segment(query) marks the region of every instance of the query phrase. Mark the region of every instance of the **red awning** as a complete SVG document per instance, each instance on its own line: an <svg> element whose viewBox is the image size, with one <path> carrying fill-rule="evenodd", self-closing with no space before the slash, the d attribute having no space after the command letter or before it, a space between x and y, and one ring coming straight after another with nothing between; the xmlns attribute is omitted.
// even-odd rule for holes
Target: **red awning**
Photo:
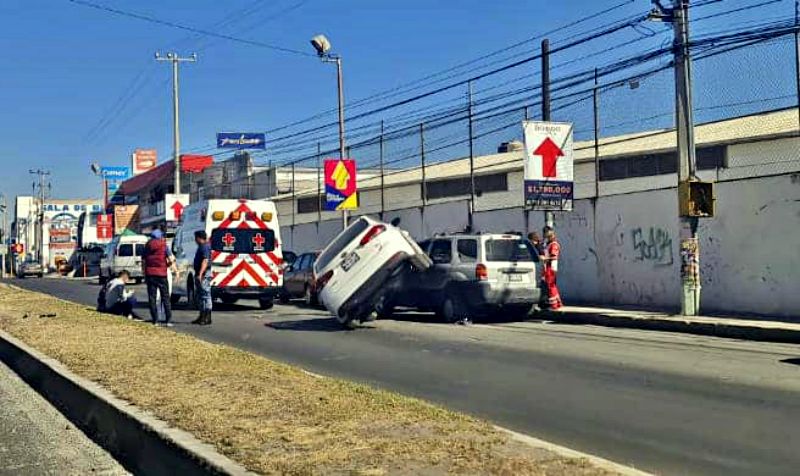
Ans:
<svg viewBox="0 0 800 476"><path fill-rule="evenodd" d="M167 161L148 171L125 181L121 184L118 193L126 195L133 195L137 193L141 190L156 183L159 183L174 176L174 161Z"/></svg>

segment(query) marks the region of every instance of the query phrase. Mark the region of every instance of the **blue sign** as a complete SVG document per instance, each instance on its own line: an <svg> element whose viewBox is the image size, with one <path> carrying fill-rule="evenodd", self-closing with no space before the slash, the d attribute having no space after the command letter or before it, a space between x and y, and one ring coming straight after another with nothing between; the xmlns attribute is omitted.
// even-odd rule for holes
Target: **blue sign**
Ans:
<svg viewBox="0 0 800 476"><path fill-rule="evenodd" d="M108 191L109 195L112 195L118 191L120 184L120 182L115 180L109 180L108 183Z"/></svg>
<svg viewBox="0 0 800 476"><path fill-rule="evenodd" d="M115 180L127 180L131 175L130 167L122 166L105 166L101 168L101 175L104 179Z"/></svg>
<svg viewBox="0 0 800 476"><path fill-rule="evenodd" d="M255 149L265 149L265 133L217 133L217 148Z"/></svg>

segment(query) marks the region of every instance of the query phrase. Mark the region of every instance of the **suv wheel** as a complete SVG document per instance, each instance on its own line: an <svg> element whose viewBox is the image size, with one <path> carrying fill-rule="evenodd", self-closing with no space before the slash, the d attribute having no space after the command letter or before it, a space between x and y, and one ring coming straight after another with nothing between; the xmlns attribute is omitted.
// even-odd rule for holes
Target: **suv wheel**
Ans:
<svg viewBox="0 0 800 476"><path fill-rule="evenodd" d="M378 317L382 319L388 319L392 317L394 312L394 305L388 297L384 295L378 301L375 306L375 311Z"/></svg>
<svg viewBox="0 0 800 476"><path fill-rule="evenodd" d="M445 297L445 298L441 306L439 313L443 320L448 323L455 323L466 316L462 308L463 306L451 296L449 295Z"/></svg>
<svg viewBox="0 0 800 476"><path fill-rule="evenodd" d="M304 303L306 307L311 307L317 305L317 299L312 290L310 285L306 284L304 291Z"/></svg>

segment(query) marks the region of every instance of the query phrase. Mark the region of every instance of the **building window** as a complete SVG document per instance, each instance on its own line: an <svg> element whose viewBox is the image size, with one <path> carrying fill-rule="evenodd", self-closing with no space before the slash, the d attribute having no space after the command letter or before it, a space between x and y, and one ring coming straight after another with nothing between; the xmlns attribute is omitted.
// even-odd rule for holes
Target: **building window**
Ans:
<svg viewBox="0 0 800 476"><path fill-rule="evenodd" d="M652 176L677 173L678 169L678 160L676 151L667 153L651 154L603 160L600 163L600 180L603 181ZM725 146L715 146L711 147L698 148L696 155L698 170L706 170L724 167L725 157Z"/></svg>
<svg viewBox="0 0 800 476"><path fill-rule="evenodd" d="M434 199L457 196L469 195L471 187L469 176L459 178L431 181L426 184L427 193L425 199ZM475 190L477 195L490 192L508 191L507 173L497 173L493 174L479 175L475 176Z"/></svg>
<svg viewBox="0 0 800 476"><path fill-rule="evenodd" d="M315 196L306 197L297 199L297 213L315 213L323 209L322 201L324 197L315 195Z"/></svg>

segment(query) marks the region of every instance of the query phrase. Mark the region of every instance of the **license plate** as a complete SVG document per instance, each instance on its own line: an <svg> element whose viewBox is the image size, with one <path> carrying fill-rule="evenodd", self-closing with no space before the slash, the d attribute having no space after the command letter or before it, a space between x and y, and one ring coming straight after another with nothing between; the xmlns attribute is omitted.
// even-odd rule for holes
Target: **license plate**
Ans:
<svg viewBox="0 0 800 476"><path fill-rule="evenodd" d="M512 274L508 276L509 281L512 282L522 282L523 280L523 276L518 274Z"/></svg>
<svg viewBox="0 0 800 476"><path fill-rule="evenodd" d="M343 271L348 271L358 262L360 258L356 252L351 252L345 259L342 264Z"/></svg>

